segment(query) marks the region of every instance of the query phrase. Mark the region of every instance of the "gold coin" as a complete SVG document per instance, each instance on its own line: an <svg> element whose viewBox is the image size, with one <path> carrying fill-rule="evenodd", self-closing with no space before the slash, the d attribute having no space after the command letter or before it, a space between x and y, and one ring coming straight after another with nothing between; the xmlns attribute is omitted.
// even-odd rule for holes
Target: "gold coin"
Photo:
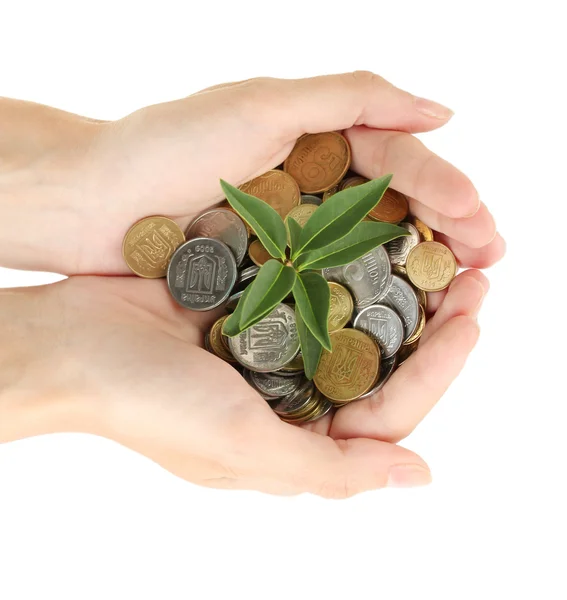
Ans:
<svg viewBox="0 0 567 600"><path fill-rule="evenodd" d="M250 245L248 251L250 258L255 265L260 267L264 264L269 260L273 258L268 252L259 240L254 240Z"/></svg>
<svg viewBox="0 0 567 600"><path fill-rule="evenodd" d="M379 203L369 212L369 217L375 220L394 224L398 223L406 218L409 208L407 199L405 195L391 188L388 188Z"/></svg>
<svg viewBox="0 0 567 600"><path fill-rule="evenodd" d="M183 232L175 222L165 217L157 216L151 216L143 219L134 224L127 232L123 242L122 252L127 265L136 275L146 278L156 278L165 277L171 256L178 247L185 242L185 236Z"/></svg>
<svg viewBox="0 0 567 600"><path fill-rule="evenodd" d="M354 306L352 297L349 291L343 286L334 282L329 282L330 294L330 308L328 320L328 326L329 332L337 331L345 327L352 317Z"/></svg>
<svg viewBox="0 0 567 600"><path fill-rule="evenodd" d="M339 185L334 185L336 186L333 186L328 190L324 192L322 198L323 202L324 202L333 195L337 193L339 191L338 186Z"/></svg>
<svg viewBox="0 0 567 600"><path fill-rule="evenodd" d="M317 210L318 206L311 204L302 204L291 209L286 218L293 218L303 228L307 222L314 212Z"/></svg>
<svg viewBox="0 0 567 600"><path fill-rule="evenodd" d="M426 292L439 291L445 289L451 282L456 275L457 267L456 259L450 249L444 245L438 242L422 242L414 247L410 252L407 258L406 265L408 277L412 284Z"/></svg>
<svg viewBox="0 0 567 600"><path fill-rule="evenodd" d="M340 182L349 168L351 160L351 154L350 147L345 137L337 132L326 132L315 134L307 134L298 139L295 146L284 163L284 170L296 180L302 192L308 194L319 193L328 190Z"/></svg>
<svg viewBox="0 0 567 600"><path fill-rule="evenodd" d="M209 336L209 344L212 352L220 358L227 362L236 362L231 352L227 349L223 340L222 327L228 316L227 314L216 321L211 328Z"/></svg>
<svg viewBox="0 0 567 600"><path fill-rule="evenodd" d="M416 217L411 217L410 221L416 228L420 234L422 241L434 241L434 236L432 231L426 224Z"/></svg>
<svg viewBox="0 0 567 600"><path fill-rule="evenodd" d="M296 373L300 372L304 370L304 365L303 358L301 352L299 352L294 359L279 370L280 372L285 373Z"/></svg>
<svg viewBox="0 0 567 600"><path fill-rule="evenodd" d="M420 304L419 308L420 314L418 325L415 331L412 335L403 345L409 345L413 343L418 340L421 336L423 332L426 322L425 308Z"/></svg>
<svg viewBox="0 0 567 600"><path fill-rule="evenodd" d="M331 400L344 401L356 399L371 388L379 372L380 360L380 354L376 345L370 337L361 331L353 329L344 329L330 333L332 352L323 350L319 366L314 378L314 383L321 392Z"/></svg>
<svg viewBox="0 0 567 600"><path fill-rule="evenodd" d="M283 220L294 206L300 205L300 192L299 187L294 178L284 171L276 170L271 170L242 185L238 188L242 191L263 200L267 203L279 213Z"/></svg>
<svg viewBox="0 0 567 600"><path fill-rule="evenodd" d="M360 176L353 176L344 179L339 186L339 190L341 191L348 188L355 187L362 184L366 183L369 181L367 178Z"/></svg>

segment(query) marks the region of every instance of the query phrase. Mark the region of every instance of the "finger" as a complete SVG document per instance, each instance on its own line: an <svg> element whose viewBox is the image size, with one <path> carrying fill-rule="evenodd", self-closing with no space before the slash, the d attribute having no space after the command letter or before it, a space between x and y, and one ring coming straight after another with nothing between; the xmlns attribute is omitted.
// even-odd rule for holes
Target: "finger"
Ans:
<svg viewBox="0 0 567 600"><path fill-rule="evenodd" d="M437 103L417 97L394 86L376 74L364 71L291 80L265 78L252 79L230 87L230 93L241 91L247 96L247 103L255 120L263 118L270 130L277 128L276 133L288 142L304 134L346 129L363 123L369 127L414 132L436 129L446 123L453 113L445 107Z"/></svg>
<svg viewBox="0 0 567 600"><path fill-rule="evenodd" d="M455 167L426 148L424 144L412 135L395 131L383 131L370 129L366 127L354 127L344 132L351 145L353 170L370 179L376 178L388 173L393 173L392 187L413 198L418 198L421 205L436 213L452 218L461 218L476 213L479 207L478 193L469 179ZM428 218L423 221L430 224Z"/></svg>
<svg viewBox="0 0 567 600"><path fill-rule="evenodd" d="M436 232L435 237L436 240L448 246L452 251L460 265L464 267L470 267L480 269L487 268L493 265L503 258L506 251L506 242L498 232L493 240L486 245L479 248L472 248L469 246L451 238L444 234Z"/></svg>
<svg viewBox="0 0 567 600"><path fill-rule="evenodd" d="M447 322L404 363L398 369L381 391L366 399L355 402L340 409L334 419L330 434L333 438L367 437L392 442L397 442L410 434L442 396L463 367L478 338L479 330L476 320L467 316L457 316Z"/></svg>
<svg viewBox="0 0 567 600"><path fill-rule="evenodd" d="M449 288L439 292L427 293L427 310L428 314L433 314L437 311L444 301L451 286ZM471 277L478 281L482 286L484 290L484 295L488 292L490 285L488 280L484 274L479 271L474 269L470 269L459 274L455 279L453 283L463 277Z"/></svg>

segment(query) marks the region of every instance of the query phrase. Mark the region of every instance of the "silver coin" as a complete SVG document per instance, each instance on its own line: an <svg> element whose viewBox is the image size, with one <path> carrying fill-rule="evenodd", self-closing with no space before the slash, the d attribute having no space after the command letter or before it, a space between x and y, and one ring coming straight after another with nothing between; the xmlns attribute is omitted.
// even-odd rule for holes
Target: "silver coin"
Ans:
<svg viewBox="0 0 567 600"><path fill-rule="evenodd" d="M286 416L297 412L303 409L312 398L315 392L315 388L313 382L306 379L303 384L294 392L280 399L277 404L271 405L275 413L281 416Z"/></svg>
<svg viewBox="0 0 567 600"><path fill-rule="evenodd" d="M254 279L258 273L260 268L255 265L242 270L237 278L237 285L240 285L245 282L250 283L250 280Z"/></svg>
<svg viewBox="0 0 567 600"><path fill-rule="evenodd" d="M246 254L248 245L248 235L246 226L242 219L236 214L228 209L216 208L208 211L202 214L193 221L188 227L186 231L186 239L191 239L197 237L202 237L218 239L226 244L234 254L237 264L241 264Z"/></svg>
<svg viewBox="0 0 567 600"><path fill-rule="evenodd" d="M318 420L328 414L333 407L333 403L325 397L321 396L319 403L319 405L324 407L322 412L317 411L317 413L312 417L302 422L308 423L306 422L312 422Z"/></svg>
<svg viewBox="0 0 567 600"><path fill-rule="evenodd" d="M379 376L377 381L375 385L367 392L358 398L363 399L368 397L372 395L381 390L386 383L394 372L397 365L397 356L395 355L390 358L382 360L380 366Z"/></svg>
<svg viewBox="0 0 567 600"><path fill-rule="evenodd" d="M302 194L301 196L300 203L303 204L311 204L319 206L322 204L322 198L318 197L318 196L306 194Z"/></svg>
<svg viewBox="0 0 567 600"><path fill-rule="evenodd" d="M251 375L251 371L241 366L243 378L247 381L248 384L268 402L275 402L280 398L264 394L255 384L252 380Z"/></svg>
<svg viewBox="0 0 567 600"><path fill-rule="evenodd" d="M232 294L228 299L225 305L225 309L229 312L234 312L238 304L238 303L244 292L245 291L239 291L239 292Z"/></svg>
<svg viewBox="0 0 567 600"><path fill-rule="evenodd" d="M174 299L183 307L198 311L210 310L219 306L228 298L236 281L237 269L235 258L228 246L219 240L208 238L194 238L181 245L172 256L168 269L167 278L168 287Z"/></svg>
<svg viewBox="0 0 567 600"><path fill-rule="evenodd" d="M304 380L303 375L296 375L293 377L287 377L274 373L262 373L251 371L251 379L254 383L256 388L264 394L273 398L281 397L292 393L296 391Z"/></svg>
<svg viewBox="0 0 567 600"><path fill-rule="evenodd" d="M253 371L264 372L274 371L284 366L294 358L299 350L299 340L294 310L285 304L280 304L263 319L242 333L229 339L229 346L235 358L244 366Z"/></svg>
<svg viewBox="0 0 567 600"><path fill-rule="evenodd" d="M377 303L387 292L390 286L391 278L391 265L387 252L383 247L379 246L355 261L343 266L323 269L323 275L325 279L346 285L352 293L356 307L360 309Z"/></svg>
<svg viewBox="0 0 567 600"><path fill-rule="evenodd" d="M405 281L402 277L395 275L392 278L392 282L387 294L380 302L394 309L401 318L404 325L404 342L408 340L413 334L418 326L420 314L419 307L419 302L416 294L410 284Z"/></svg>
<svg viewBox="0 0 567 600"><path fill-rule="evenodd" d="M405 266L410 250L420 242L420 234L416 227L410 223L404 222L399 225L410 232L410 236L399 237L387 243L385 246L392 264L401 266Z"/></svg>
<svg viewBox="0 0 567 600"><path fill-rule="evenodd" d="M385 359L392 357L401 347L404 336L404 327L402 322L396 311L387 306L381 305L373 305L360 311L356 317L353 325L355 329L358 329L372 336L378 343L381 350L382 358Z"/></svg>

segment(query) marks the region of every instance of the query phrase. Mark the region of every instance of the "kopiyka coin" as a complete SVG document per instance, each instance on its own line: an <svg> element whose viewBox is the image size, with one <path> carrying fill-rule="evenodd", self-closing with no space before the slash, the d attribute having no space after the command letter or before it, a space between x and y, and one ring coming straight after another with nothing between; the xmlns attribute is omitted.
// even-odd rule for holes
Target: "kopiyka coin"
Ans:
<svg viewBox="0 0 567 600"><path fill-rule="evenodd" d="M254 265L242 270L239 274L236 281L235 288L242 289L246 288L258 274L260 267Z"/></svg>
<svg viewBox="0 0 567 600"><path fill-rule="evenodd" d="M185 240L183 232L175 222L167 218L159 216L151 216L143 219L134 224L127 232L123 242L122 252L127 265L136 275L146 278L158 278L165 277L170 259L174 252Z"/></svg>
<svg viewBox="0 0 567 600"><path fill-rule="evenodd" d="M420 314L419 319L418 325L413 335L403 344L406 345L411 344L420 338L424 330L426 322L426 318L424 306L420 304L419 309Z"/></svg>
<svg viewBox="0 0 567 600"><path fill-rule="evenodd" d="M377 380L373 387L366 393L359 397L359 399L364 399L376 393L382 389L389 379L395 370L398 361L397 354L387 359L381 360L379 375Z"/></svg>
<svg viewBox="0 0 567 600"><path fill-rule="evenodd" d="M324 192L322 197L322 201L324 202L339 191L338 186L339 188L338 183L337 185L333 186Z"/></svg>
<svg viewBox="0 0 567 600"><path fill-rule="evenodd" d="M423 242L414 247L408 256L407 263L407 269L408 277L413 284L420 289L427 292L439 291L445 289L451 282L456 275L457 267L456 259L450 249L446 246L438 242Z"/></svg>
<svg viewBox="0 0 567 600"><path fill-rule="evenodd" d="M407 230L411 235L397 238L387 243L385 247L389 255L392 265L399 265L404 266L406 262L409 253L416 245L420 243L420 234L414 225L405 222L400 224L400 226Z"/></svg>
<svg viewBox="0 0 567 600"><path fill-rule="evenodd" d="M298 139L295 146L284 163L284 170L292 176L298 183L302 193L309 194L324 192L340 182L349 168L351 160L351 151L346 138L337 132L325 132L314 134L307 134Z"/></svg>
<svg viewBox="0 0 567 600"><path fill-rule="evenodd" d="M290 377L283 376L276 373L262 373L251 371L250 377L256 388L261 391L264 395L276 398L291 394L297 390L304 380L301 374Z"/></svg>
<svg viewBox="0 0 567 600"><path fill-rule="evenodd" d="M353 176L344 179L339 185L339 190L341 191L348 188L355 187L362 184L366 183L369 181L367 178L360 176Z"/></svg>
<svg viewBox="0 0 567 600"><path fill-rule="evenodd" d="M418 298L419 303L426 311L427 307L427 294L422 290L412 285L407 275L407 270L405 266L397 265L392 265L392 274L398 275L411 285Z"/></svg>
<svg viewBox="0 0 567 600"><path fill-rule="evenodd" d="M207 211L196 218L188 227L186 231L186 238L189 239L197 237L202 237L218 239L226 244L234 254L237 264L240 265L245 257L248 244L248 234L246 226L244 222L235 212L221 208L216 208Z"/></svg>
<svg viewBox="0 0 567 600"><path fill-rule="evenodd" d="M248 251L250 258L254 264L260 267L272 258L272 257L259 240L254 240L250 245Z"/></svg>
<svg viewBox="0 0 567 600"><path fill-rule="evenodd" d="M194 238L181 245L172 256L167 273L167 281L169 289L174 299L183 307L198 311L210 310L222 304L229 296L236 280L237 270L236 261L230 249L221 241L210 238Z"/></svg>
<svg viewBox="0 0 567 600"><path fill-rule="evenodd" d="M286 218L293 218L303 228L307 222L312 215L318 208L315 204L301 204L300 205L291 209Z"/></svg>
<svg viewBox="0 0 567 600"><path fill-rule="evenodd" d="M229 350L226 346L223 340L222 327L228 316L227 314L216 321L211 328L209 336L209 345L213 354L217 355L220 358L227 362L235 362L234 358Z"/></svg>
<svg viewBox="0 0 567 600"><path fill-rule="evenodd" d="M361 310L355 319L353 326L371 336L378 342L382 354L382 358L386 359L394 356L402 344L404 333L403 323L398 315L392 308L382 305L374 305Z"/></svg>
<svg viewBox="0 0 567 600"><path fill-rule="evenodd" d="M392 278L391 286L381 303L393 308L401 318L404 325L404 342L411 338L417 328L419 321L419 304L417 296L411 285L400 276L394 275Z"/></svg>
<svg viewBox="0 0 567 600"><path fill-rule="evenodd" d="M304 366L303 357L301 351L299 351L292 361L288 363L283 367L277 371L279 373L284 376L292 376L296 374L304 371Z"/></svg>
<svg viewBox="0 0 567 600"><path fill-rule="evenodd" d="M281 398L278 403L273 405L273 409L276 414L283 416L291 415L292 414L299 415L305 410L313 396L315 389L312 381L304 380L304 382L293 392Z"/></svg>
<svg viewBox="0 0 567 600"><path fill-rule="evenodd" d="M431 229L422 221L416 217L412 216L410 220L411 222L416 228L419 232L421 237L421 241L434 241L434 235Z"/></svg>
<svg viewBox="0 0 567 600"><path fill-rule="evenodd" d="M385 222L394 224L399 222L406 218L409 208L407 199L405 195L391 188L388 188L379 203L370 211L369 216L373 220Z"/></svg>
<svg viewBox="0 0 567 600"><path fill-rule="evenodd" d="M238 303L244 292L244 290L235 293L230 296L227 301L225 305L225 308L229 313L234 312L238 304Z"/></svg>
<svg viewBox="0 0 567 600"><path fill-rule="evenodd" d="M380 362L380 354L377 346L369 336L361 331L354 329L343 329L330 334L332 352L323 350L319 366L314 378L315 385L330 400L344 401L356 399L371 388L378 374Z"/></svg>
<svg viewBox="0 0 567 600"><path fill-rule="evenodd" d="M293 207L297 206L300 201L300 191L297 183L294 178L284 171L278 170L271 170L240 186L239 189L244 192L261 199L267 203L279 213L283 220Z"/></svg>
<svg viewBox="0 0 567 600"><path fill-rule="evenodd" d="M343 286L335 282L329 282L330 294L330 308L328 320L328 326L329 332L335 331L344 328L350 320L352 316L354 306L352 297L349 291Z"/></svg>
<svg viewBox="0 0 567 600"><path fill-rule="evenodd" d="M312 204L318 206L322 204L323 200L318 196L306 194L302 194L301 197L301 204Z"/></svg>
<svg viewBox="0 0 567 600"><path fill-rule="evenodd" d="M386 294L390 286L391 278L391 264L387 252L383 247L379 246L355 261L343 266L323 269L323 275L327 281L333 281L344 285L352 292L357 310L376 303Z"/></svg>
<svg viewBox="0 0 567 600"><path fill-rule="evenodd" d="M242 333L229 339L230 350L236 359L244 366L253 371L266 372L278 370L294 359L299 350L299 340L294 309L284 304L280 304L263 319Z"/></svg>
<svg viewBox="0 0 567 600"><path fill-rule="evenodd" d="M398 362L396 368L400 367L418 348L420 339L417 340L410 344L406 345L402 345L402 346L397 356Z"/></svg>

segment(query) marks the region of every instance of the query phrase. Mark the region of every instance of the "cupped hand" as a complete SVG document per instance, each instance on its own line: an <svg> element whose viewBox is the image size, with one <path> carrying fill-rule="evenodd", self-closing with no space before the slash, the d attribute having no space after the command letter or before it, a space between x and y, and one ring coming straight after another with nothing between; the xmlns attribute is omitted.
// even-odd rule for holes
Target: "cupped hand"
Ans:
<svg viewBox="0 0 567 600"><path fill-rule="evenodd" d="M441 240L452 248L461 264L483 269L498 260L504 252L504 242L496 232L494 221L468 177L426 148L412 133L432 130L445 124L453 114L447 108L399 89L373 73L359 72L297 80L262 78L217 86L177 101L146 107L116 122L88 122L87 146L78 174L80 188L71 206L58 207L57 218L49 219L50 235L42 237L43 254L36 256L37 261L50 255L49 244L57 244L57 253L52 253L47 267L68 274L128 274L121 255L122 240L129 227L140 218L156 214L171 216L184 228L194 216L221 200L220 177L236 186L282 163L301 134L342 129L352 146L352 169L371 179L393 172L392 187L411 197L411 211L438 232Z"/></svg>
<svg viewBox="0 0 567 600"><path fill-rule="evenodd" d="M316 422L298 427L282 422L234 368L203 349L204 333L220 313L198 313L186 311L175 304L162 281L149 281L126 277L75 277L34 292L40 323L33 348L44 370L55 375L57 398L65 398L65 407L74 406L78 416L71 419L67 407L59 421L52 421L53 431L78 430L107 437L141 453L186 480L209 487L251 489L280 494L308 492L328 497L342 497L385 486L406 486L427 484L431 475L425 462L414 453L395 444L411 432L461 369L478 336L475 319L488 283L479 271L466 271L455 279L424 331L422 345L399 369L383 389L373 397L352 403Z"/></svg>

